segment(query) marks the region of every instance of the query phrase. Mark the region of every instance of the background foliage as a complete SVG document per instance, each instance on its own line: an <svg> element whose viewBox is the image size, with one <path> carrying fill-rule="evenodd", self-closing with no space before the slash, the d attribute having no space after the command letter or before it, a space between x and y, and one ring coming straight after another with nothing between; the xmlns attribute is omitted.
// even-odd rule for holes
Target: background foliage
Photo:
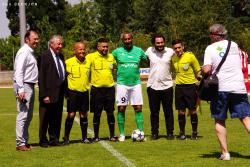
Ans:
<svg viewBox="0 0 250 167"><path fill-rule="evenodd" d="M93 0L72 6L64 0L26 0L27 3L36 3L36 5L26 6L27 28L38 29L40 32L40 44L36 51L38 57L47 47L47 42L50 36L55 33L63 35L65 41L63 51L66 58L70 57L73 53L72 48L74 42L82 40L86 41L89 47L89 53L95 48L95 41L100 37L106 37L110 39L110 51L120 45L119 37L121 32L126 31L132 31L135 35L135 44L145 49L150 45L150 38L153 33L161 33L165 35L167 39L167 46L170 46L172 39L180 38L184 40L187 50L194 52L202 65L204 50L209 43L208 32L209 26L215 23L220 23L225 25L229 31L229 37L241 45L250 54L250 0L222 0L218 1L210 0L160 0L156 1L146 0ZM18 43L13 42L18 40L19 29L18 6L14 4L19 0L8 0L8 7L7 16L10 20L9 27L11 30L11 36L7 39L1 39L0 44L0 52L1 58L0 63L5 65L7 69L12 69L12 63L13 52L16 53L17 49L10 49L14 47L18 49Z"/></svg>

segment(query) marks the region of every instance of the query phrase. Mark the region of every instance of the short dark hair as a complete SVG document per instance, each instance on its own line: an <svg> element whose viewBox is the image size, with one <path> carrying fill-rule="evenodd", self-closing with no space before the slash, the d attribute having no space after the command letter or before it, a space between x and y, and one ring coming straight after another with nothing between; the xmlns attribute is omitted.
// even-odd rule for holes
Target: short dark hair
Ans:
<svg viewBox="0 0 250 167"><path fill-rule="evenodd" d="M25 33L24 37L24 41L26 41L26 39L30 37L31 32L33 32L37 34L37 31L33 30L29 30Z"/></svg>
<svg viewBox="0 0 250 167"><path fill-rule="evenodd" d="M105 38L99 38L96 43L95 47L97 48L99 43L108 43L109 41L109 39Z"/></svg>
<svg viewBox="0 0 250 167"><path fill-rule="evenodd" d="M176 39L172 41L172 46L180 43L183 45L183 41L180 39Z"/></svg>
<svg viewBox="0 0 250 167"><path fill-rule="evenodd" d="M97 41L97 43L108 43L109 41L109 39L105 38L99 38Z"/></svg>
<svg viewBox="0 0 250 167"><path fill-rule="evenodd" d="M152 34L151 43L154 44L155 44L155 39L158 38L163 38L163 39L165 43L165 37L161 34L154 34L153 36Z"/></svg>

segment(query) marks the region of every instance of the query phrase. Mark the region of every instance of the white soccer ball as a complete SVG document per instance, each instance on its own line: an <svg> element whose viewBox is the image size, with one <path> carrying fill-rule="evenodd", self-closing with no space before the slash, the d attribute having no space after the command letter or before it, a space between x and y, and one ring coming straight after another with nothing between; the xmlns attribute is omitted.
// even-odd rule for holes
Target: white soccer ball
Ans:
<svg viewBox="0 0 250 167"><path fill-rule="evenodd" d="M131 135L131 137L133 141L143 141L144 139L144 132L138 129L137 129L133 131Z"/></svg>

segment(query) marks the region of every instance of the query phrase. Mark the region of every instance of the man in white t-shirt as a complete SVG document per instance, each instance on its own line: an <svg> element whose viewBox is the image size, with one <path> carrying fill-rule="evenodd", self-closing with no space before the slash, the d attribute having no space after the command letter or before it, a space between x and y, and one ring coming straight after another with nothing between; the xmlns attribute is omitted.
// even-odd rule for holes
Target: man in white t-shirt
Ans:
<svg viewBox="0 0 250 167"><path fill-rule="evenodd" d="M149 47L146 52L147 57L150 61L150 72L147 85L147 90L151 115L150 113L151 125L151 135L152 133L151 139L154 140L158 139L159 127L159 118L160 104L162 103L165 120L166 129L167 133L167 139L174 139L173 132L174 128L173 107L172 109L173 99L173 83L171 73L171 58L174 53L173 49L165 47L165 37L161 35L154 35L151 41L154 47Z"/></svg>
<svg viewBox="0 0 250 167"><path fill-rule="evenodd" d="M236 43L232 41L230 49L225 61L221 67L217 75L219 80L219 86L218 99L211 101L210 106L212 116L215 120L215 126L216 132L220 145L222 154L218 159L225 160L230 160L230 155L228 151L227 144L227 134L225 121L227 118L227 112L229 108L231 118L239 118L249 133L250 133L250 106L248 100L246 89L243 76L241 69L241 61L239 56L238 47ZM204 73L214 73L221 60L225 53L228 44L228 40L226 40L227 31L223 25L215 24L210 27L210 37L212 44L207 47L205 51L204 60L204 64L202 69Z"/></svg>

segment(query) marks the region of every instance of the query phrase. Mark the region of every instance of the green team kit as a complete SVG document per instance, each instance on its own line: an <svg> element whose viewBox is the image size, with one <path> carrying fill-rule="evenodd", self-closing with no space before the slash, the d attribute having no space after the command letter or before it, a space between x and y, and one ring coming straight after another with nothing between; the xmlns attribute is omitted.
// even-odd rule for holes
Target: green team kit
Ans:
<svg viewBox="0 0 250 167"><path fill-rule="evenodd" d="M112 52L116 60L117 64L117 84L122 85L128 86L132 86L137 85L141 83L140 78L140 72L139 70L141 61L147 60L147 57L142 49L138 47L134 46L129 50L127 50L123 47L118 48ZM119 141L124 141L125 137L124 133L125 113L123 112L118 112L118 125L120 133L120 137L124 137L122 138L124 139ZM137 126L139 130L143 131L144 128L143 123L143 115L141 111L139 112L135 112L135 118ZM116 93L119 94L119 92Z"/></svg>
<svg viewBox="0 0 250 167"><path fill-rule="evenodd" d="M147 57L142 49L138 47L134 46L133 46L131 50L127 50L122 47L118 48L112 52L112 53L116 60L117 64L117 83L123 85L131 86L135 85L140 84L140 72L139 70L140 66L140 62L147 59Z"/></svg>

